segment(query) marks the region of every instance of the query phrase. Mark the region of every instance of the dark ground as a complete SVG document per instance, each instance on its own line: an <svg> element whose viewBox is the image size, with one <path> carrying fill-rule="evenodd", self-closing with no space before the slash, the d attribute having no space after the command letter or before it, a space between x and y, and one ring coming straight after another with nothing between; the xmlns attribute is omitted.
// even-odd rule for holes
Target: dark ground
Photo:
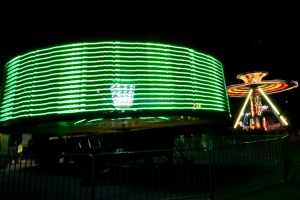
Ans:
<svg viewBox="0 0 300 200"><path fill-rule="evenodd" d="M293 170L290 175L287 183L283 182L274 182L253 187L254 188L248 188L244 190L232 192L220 195L215 197L215 200L264 200L268 199L279 200L283 199L294 200L300 200L300 136L291 137L292 143L291 147L292 149L293 160L294 166Z"/></svg>

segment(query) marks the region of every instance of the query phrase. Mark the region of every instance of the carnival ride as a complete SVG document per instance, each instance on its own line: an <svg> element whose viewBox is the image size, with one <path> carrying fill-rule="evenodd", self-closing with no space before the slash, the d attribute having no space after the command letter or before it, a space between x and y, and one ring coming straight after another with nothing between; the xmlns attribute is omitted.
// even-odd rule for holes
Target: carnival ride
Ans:
<svg viewBox="0 0 300 200"><path fill-rule="evenodd" d="M9 134L20 141L25 134L32 135L31 142L38 147L36 153L48 149L52 151L60 151L59 146L65 149L67 139L71 144L76 143L76 148L87 146L90 153L94 142L96 147L110 151L123 148L127 151L137 150L171 148L173 139L182 134L200 134L208 129L217 134L230 126L230 109L222 62L211 56L185 47L163 44L135 42L101 41L99 42L89 42L60 45L33 51L14 57L6 63L0 76L0 132ZM62 139L63 144L57 144Z"/></svg>
<svg viewBox="0 0 300 200"><path fill-rule="evenodd" d="M59 135L66 135L87 132L95 132L108 133L126 130L136 130L205 123L214 123L218 118L221 123L229 119L230 111L222 64L213 57L188 48L163 44L134 42L102 41L101 42L79 43L63 45L33 51L13 58L4 66L3 81L0 92L0 131L7 132L22 132L42 134L47 133L59 133Z"/></svg>
<svg viewBox="0 0 300 200"><path fill-rule="evenodd" d="M245 130L263 130L268 131L280 128L286 128L289 124L287 118L284 116L282 114L271 101L267 95L287 91L298 87L298 81L292 81L288 82L284 80L263 80L261 79L269 74L265 71L255 71L253 72L248 72L237 75L236 79L240 79L244 81L244 83L231 85L227 87L228 91L228 96L231 97L246 98L244 103L234 124L234 129L239 127ZM274 120L270 120L270 113L273 113L276 118L278 123L274 123ZM263 98L264 96L265 104L263 104L262 96Z"/></svg>

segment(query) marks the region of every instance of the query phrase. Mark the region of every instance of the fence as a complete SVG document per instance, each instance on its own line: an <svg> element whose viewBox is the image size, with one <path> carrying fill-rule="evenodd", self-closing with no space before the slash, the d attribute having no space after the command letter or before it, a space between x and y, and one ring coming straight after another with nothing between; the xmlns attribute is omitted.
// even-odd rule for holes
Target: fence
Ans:
<svg viewBox="0 0 300 200"><path fill-rule="evenodd" d="M189 139L175 141L174 149L166 150L127 152L122 151L107 153L100 153L94 156L87 154L36 155L27 157L13 164L11 155L1 155L0 160L2 170L0 176L0 199L7 199L56 199L85 199L90 200L99 199L103 200L120 199L183 199L204 197L214 199L215 195L267 182L278 180L287 181L287 176L292 165L291 153L289 149L290 138L286 136L278 138L263 138L254 142L251 138L240 140L229 138L222 138L227 143L217 141L218 147L213 145L204 149L199 141L193 142Z"/></svg>

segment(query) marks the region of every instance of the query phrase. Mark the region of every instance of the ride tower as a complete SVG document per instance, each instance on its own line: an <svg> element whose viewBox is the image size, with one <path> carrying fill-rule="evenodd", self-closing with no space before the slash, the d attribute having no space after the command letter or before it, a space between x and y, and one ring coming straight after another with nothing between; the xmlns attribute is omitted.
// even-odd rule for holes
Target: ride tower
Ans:
<svg viewBox="0 0 300 200"><path fill-rule="evenodd" d="M228 96L233 97L246 98L237 118L234 124L234 129L238 128L242 128L244 130L261 130L270 131L275 129L287 127L289 125L288 121L286 117L282 115L278 109L272 102L268 96L270 94L278 93L290 90L294 88L298 87L298 82L294 81L288 82L284 80L263 80L261 79L269 74L265 71L255 71L253 72L248 72L237 75L237 79L240 79L244 81L244 83L231 85L227 87L228 91ZM276 124L274 118L270 117L270 112L277 120ZM263 103L265 99L266 104Z"/></svg>

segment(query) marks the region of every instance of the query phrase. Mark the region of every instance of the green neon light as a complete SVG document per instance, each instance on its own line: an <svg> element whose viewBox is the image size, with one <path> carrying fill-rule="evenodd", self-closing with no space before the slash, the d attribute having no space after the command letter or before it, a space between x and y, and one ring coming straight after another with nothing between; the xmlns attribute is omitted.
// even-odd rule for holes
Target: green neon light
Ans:
<svg viewBox="0 0 300 200"><path fill-rule="evenodd" d="M82 119L82 120L77 121L73 124L75 125L80 123L86 121L86 119Z"/></svg>
<svg viewBox="0 0 300 200"><path fill-rule="evenodd" d="M188 110L193 111L195 103L202 106L196 110L216 111L229 113L229 104L222 64L216 59L206 54L201 53L188 48L162 44L148 43L110 42L96 42L94 43L81 43L57 46L34 51L15 57L5 65L6 83L2 86L3 95L0 106L0 121L35 116L43 116L53 114L101 112L109 112L120 109L135 111L141 110L145 111L160 110ZM127 99L117 93L112 94L111 86L115 83L115 80L129 80L134 87L134 95L126 92Z"/></svg>

